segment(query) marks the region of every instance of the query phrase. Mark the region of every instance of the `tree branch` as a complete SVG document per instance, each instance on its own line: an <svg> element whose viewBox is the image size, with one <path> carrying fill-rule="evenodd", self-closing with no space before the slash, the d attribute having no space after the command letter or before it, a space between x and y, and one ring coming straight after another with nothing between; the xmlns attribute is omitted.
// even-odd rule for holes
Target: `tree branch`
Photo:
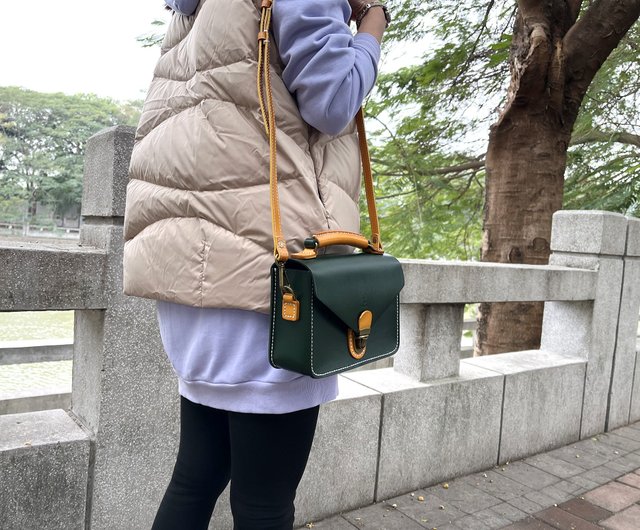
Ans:
<svg viewBox="0 0 640 530"><path fill-rule="evenodd" d="M569 8L571 17L572 19L572 23L576 21L579 15L583 0L567 0L567 4Z"/></svg>
<svg viewBox="0 0 640 530"><path fill-rule="evenodd" d="M455 165L439 168L428 169L423 171L413 169L417 175L422 176L445 175L464 172L469 170L476 171L484 167L484 156L483 158L470 161L466 163ZM386 163L383 159L371 158L373 163L385 165Z"/></svg>
<svg viewBox="0 0 640 530"><path fill-rule="evenodd" d="M640 147L640 135L636 135L625 131L605 131L594 129L586 133L573 135L570 142L571 146L583 145L593 143L618 143ZM414 177L424 177L440 175L452 175L451 179L462 178L461 174L470 171L472 172L471 179L475 179L478 184L481 184L477 179L477 172L485 167L485 156L464 163L444 167L421 170L416 168L412 170ZM414 189L379 197L381 199L391 198L415 193L422 187L416 182L414 182ZM372 162L379 165L387 165L383 159L372 158ZM392 176L401 176L406 174L395 174ZM384 172L385 175L391 175L390 173Z"/></svg>
<svg viewBox="0 0 640 530"><path fill-rule="evenodd" d="M458 195L453 199L445 205L449 208L459 200L467 193L470 188L472 183L474 180L475 173L472 173L471 177L467 179L467 181L465 185Z"/></svg>
<svg viewBox="0 0 640 530"><path fill-rule="evenodd" d="M640 18L640 0L600 0L593 3L567 33L564 39L564 49L567 77L567 87L572 86L567 91L568 103L576 113L591 82L601 66L630 28Z"/></svg>
<svg viewBox="0 0 640 530"><path fill-rule="evenodd" d="M456 86L461 78L467 71L476 53L480 41L486 29L490 13L494 6L496 0L490 0L485 10L484 16L480 26L478 33L466 60L459 73L452 82L452 86Z"/></svg>
<svg viewBox="0 0 640 530"><path fill-rule="evenodd" d="M571 138L570 145L580 145L599 142L609 142L620 143L640 147L640 135L625 132L609 131L600 131L595 129L583 134L575 135Z"/></svg>
<svg viewBox="0 0 640 530"><path fill-rule="evenodd" d="M551 37L546 3L535 0L518 0L518 11L515 20L510 59L511 77L505 104L494 127L499 127L501 123L509 118L516 108L543 101L546 88L547 71L552 48Z"/></svg>

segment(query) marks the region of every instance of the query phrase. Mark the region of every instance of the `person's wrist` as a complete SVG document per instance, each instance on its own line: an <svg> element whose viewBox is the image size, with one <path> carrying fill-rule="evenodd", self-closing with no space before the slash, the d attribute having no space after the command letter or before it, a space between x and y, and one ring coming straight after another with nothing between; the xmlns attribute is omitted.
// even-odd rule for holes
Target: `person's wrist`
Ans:
<svg viewBox="0 0 640 530"><path fill-rule="evenodd" d="M378 16L383 16L385 23L385 30L389 26L391 19L389 12L385 4L379 1L375 0L376 1L369 2L363 5L359 12L355 15L354 19L356 23L356 27L359 28L365 18L373 12Z"/></svg>

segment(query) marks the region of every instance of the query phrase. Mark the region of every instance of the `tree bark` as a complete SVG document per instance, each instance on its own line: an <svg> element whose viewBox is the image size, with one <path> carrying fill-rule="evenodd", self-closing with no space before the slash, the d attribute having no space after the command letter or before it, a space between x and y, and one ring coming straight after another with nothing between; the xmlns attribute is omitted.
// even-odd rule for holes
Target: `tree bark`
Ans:
<svg viewBox="0 0 640 530"><path fill-rule="evenodd" d="M579 109L590 83L604 61L640 15L640 0L597 0L578 18L581 1L552 0L547 2L519 0L511 51L511 81L505 106L491 130L485 163L486 177L482 256L483 261L507 263L546 264L550 253L551 222L553 213L562 207L564 175L571 134ZM480 304L475 354L480 355L539 348L543 304L516 303Z"/></svg>

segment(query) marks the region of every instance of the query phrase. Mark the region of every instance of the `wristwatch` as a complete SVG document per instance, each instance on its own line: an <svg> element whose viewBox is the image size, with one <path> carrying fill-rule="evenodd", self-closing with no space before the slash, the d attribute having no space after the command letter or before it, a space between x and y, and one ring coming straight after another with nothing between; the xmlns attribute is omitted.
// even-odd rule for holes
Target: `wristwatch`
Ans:
<svg viewBox="0 0 640 530"><path fill-rule="evenodd" d="M387 8L385 5L378 1L374 1L365 4L364 6L357 15L355 19L356 23L356 27L359 28L365 16L366 16L370 9L377 7L382 8L386 21L386 27L388 28L391 21L391 17Z"/></svg>

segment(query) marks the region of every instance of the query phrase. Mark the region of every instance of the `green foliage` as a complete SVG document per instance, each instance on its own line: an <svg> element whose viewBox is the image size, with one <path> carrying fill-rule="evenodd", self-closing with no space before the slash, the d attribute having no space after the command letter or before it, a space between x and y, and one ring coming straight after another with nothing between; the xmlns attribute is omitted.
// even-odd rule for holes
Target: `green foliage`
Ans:
<svg viewBox="0 0 640 530"><path fill-rule="evenodd" d="M571 209L603 209L640 217L640 96L640 65L638 58L640 47L640 26L636 23L598 72L585 99L574 130L573 145L569 152L567 177L565 183L565 207Z"/></svg>
<svg viewBox="0 0 640 530"><path fill-rule="evenodd" d="M386 52L392 55L412 43L423 43L425 50L418 63L380 76L377 88L367 106L367 114L380 124L374 137L373 153L381 214L382 231L389 251L397 256L457 259L471 259L479 257L484 178L483 160L490 119L508 80L509 27L513 10L512 2L491 2L487 5L453 1L421 2L406 0L396 12L395 28L386 37Z"/></svg>
<svg viewBox="0 0 640 530"><path fill-rule="evenodd" d="M420 45L424 50L419 62L380 76L377 87L366 107L371 125L377 125L372 150L383 236L388 250L397 256L463 259L479 258L481 235L484 174L483 161L491 125L506 94L509 80L509 52L516 4L505 0L488 0L481 2L442 0L431 2L405 0L396 4L394 26L385 37L386 54L401 56L406 49ZM640 144L639 117L640 67L637 59L640 46L639 30L637 23L603 66L590 88L577 122L566 174L565 208L602 209L638 215L640 211L640 179L637 175Z"/></svg>
<svg viewBox="0 0 640 530"><path fill-rule="evenodd" d="M21 218L23 213L17 213L17 205L28 201L30 215L34 215L36 202L40 201L52 205L56 214L61 214L73 205L79 205L81 199L84 146L88 138L105 127L117 125L135 125L139 115L139 102L121 103L89 94L82 94L70 96L59 93L41 93L14 87L0 87L0 212L5 219L14 220Z"/></svg>
<svg viewBox="0 0 640 530"><path fill-rule="evenodd" d="M139 42L144 48L160 46L164 38L164 34L162 31L166 23L162 20L155 20L150 23L154 28L158 28L136 38L137 42Z"/></svg>

